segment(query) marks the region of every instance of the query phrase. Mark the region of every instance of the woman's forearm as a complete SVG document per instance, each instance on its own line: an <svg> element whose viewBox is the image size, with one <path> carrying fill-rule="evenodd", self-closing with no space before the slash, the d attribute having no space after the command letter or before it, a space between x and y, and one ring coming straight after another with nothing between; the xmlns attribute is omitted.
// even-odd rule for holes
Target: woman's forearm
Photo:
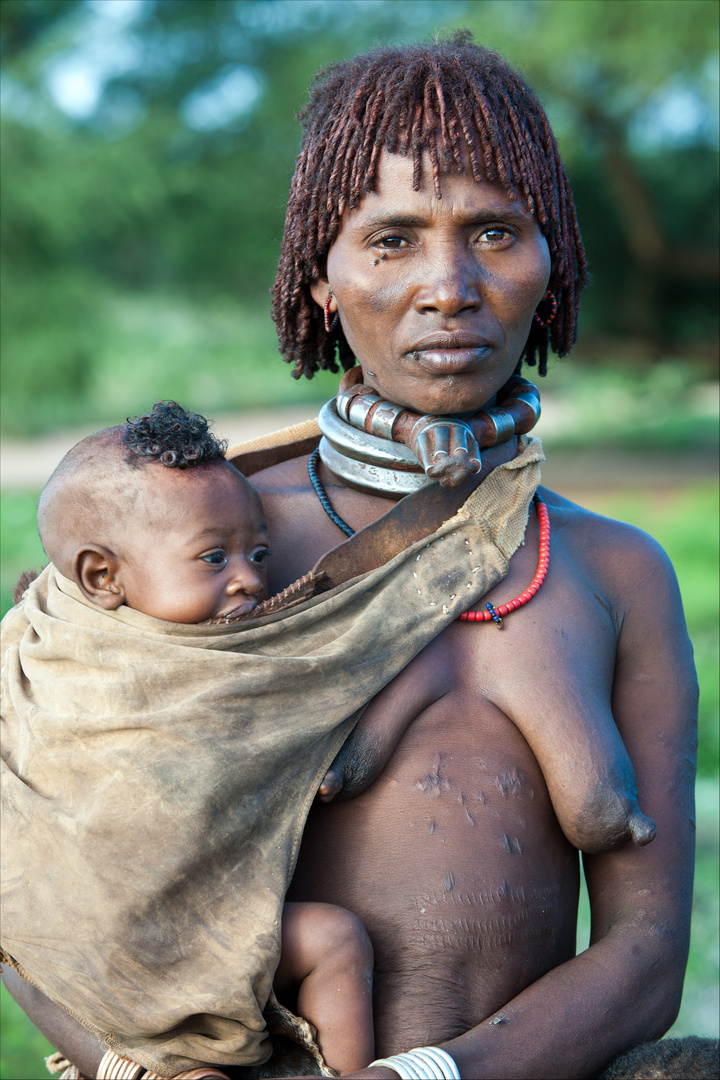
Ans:
<svg viewBox="0 0 720 1080"><path fill-rule="evenodd" d="M547 1077L557 1080L596 1077L608 1063L638 1043L661 1037L672 1024L679 1008L684 968L681 948L667 948L668 941L654 931L642 937L636 930L613 934L543 977L474 1029L442 1046L455 1058L462 1078L496 1080Z"/></svg>
<svg viewBox="0 0 720 1080"><path fill-rule="evenodd" d="M2 966L2 977L7 990L35 1025L55 1048L76 1065L84 1076L95 1077L105 1049L95 1037L60 1006L54 1003L33 986L25 981L10 967Z"/></svg>

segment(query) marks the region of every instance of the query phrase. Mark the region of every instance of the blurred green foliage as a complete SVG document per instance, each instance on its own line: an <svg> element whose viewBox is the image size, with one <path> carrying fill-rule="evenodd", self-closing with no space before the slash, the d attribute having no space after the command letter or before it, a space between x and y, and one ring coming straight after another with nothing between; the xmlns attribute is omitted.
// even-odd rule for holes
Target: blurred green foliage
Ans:
<svg viewBox="0 0 720 1080"><path fill-rule="evenodd" d="M573 180L594 277L584 305L581 346L589 359L621 349L636 358L709 356L715 343L718 229L714 65L718 37L715 0L424 0L233 0L58 0L3 0L0 9L4 178L2 192L3 422L8 433L41 431L97 413L108 360L155 365L160 386L174 357L170 345L153 349L166 307L207 311L210 344L196 343L197 363L209 380L217 355L217 305L243 322L251 312L250 338L263 321L270 342L269 301L288 185L300 138L294 115L305 99L308 82L319 66L380 42L415 40L465 25L525 71L547 105ZM156 314L156 329L131 361L117 349L119 297L135 298ZM247 349L242 332L222 345L224 372L237 357L239 375L225 385L225 407L243 407Z"/></svg>
<svg viewBox="0 0 720 1080"><path fill-rule="evenodd" d="M50 1080L50 1075L44 1065L44 1058L52 1054L54 1049L34 1026L2 985L0 989L0 1029L1 1035L0 1052L0 1080Z"/></svg>

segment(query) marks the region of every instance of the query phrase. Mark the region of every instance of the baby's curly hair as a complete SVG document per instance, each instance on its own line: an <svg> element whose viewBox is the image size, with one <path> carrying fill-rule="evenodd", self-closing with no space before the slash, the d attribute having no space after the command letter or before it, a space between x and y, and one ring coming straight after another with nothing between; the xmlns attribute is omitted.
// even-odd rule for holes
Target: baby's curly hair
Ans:
<svg viewBox="0 0 720 1080"><path fill-rule="evenodd" d="M155 403L150 413L134 418L128 417L122 439L129 452L125 459L129 465L139 465L142 459L155 459L169 468L184 469L226 461L227 441L219 440L209 429L208 421L202 416L187 410L175 401L160 401Z"/></svg>

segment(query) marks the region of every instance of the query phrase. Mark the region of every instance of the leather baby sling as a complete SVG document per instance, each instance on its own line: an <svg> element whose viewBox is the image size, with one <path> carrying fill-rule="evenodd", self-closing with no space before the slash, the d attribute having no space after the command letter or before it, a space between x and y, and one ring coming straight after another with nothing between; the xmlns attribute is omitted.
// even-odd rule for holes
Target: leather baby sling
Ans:
<svg viewBox="0 0 720 1080"><path fill-rule="evenodd" d="M228 625L169 624L125 607L106 612L88 601L76 585L49 565L2 621L2 959L86 1026L103 1044L164 1077L203 1065L251 1065L265 1062L273 1052L264 1017L279 956L281 912L307 814L326 770L370 700L452 621L503 578L526 530L529 503L539 482L540 442L524 436L518 457L492 471L478 487L477 476L455 490L432 485L400 501L388 513L324 556L310 574L240 622ZM229 457L246 474L312 450L321 436L313 421L233 449Z"/></svg>

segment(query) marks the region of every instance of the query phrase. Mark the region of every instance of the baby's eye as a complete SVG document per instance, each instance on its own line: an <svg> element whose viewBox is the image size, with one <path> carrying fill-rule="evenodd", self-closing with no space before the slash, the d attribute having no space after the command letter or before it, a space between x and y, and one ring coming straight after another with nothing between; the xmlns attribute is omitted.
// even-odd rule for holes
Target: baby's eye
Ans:
<svg viewBox="0 0 720 1080"><path fill-rule="evenodd" d="M250 554L250 561L256 566L263 569L266 565L267 559L270 553L268 549L259 549Z"/></svg>
<svg viewBox="0 0 720 1080"><path fill-rule="evenodd" d="M222 550L218 550L209 553L201 557L201 559L210 565L220 567L225 565L227 561L227 554Z"/></svg>

